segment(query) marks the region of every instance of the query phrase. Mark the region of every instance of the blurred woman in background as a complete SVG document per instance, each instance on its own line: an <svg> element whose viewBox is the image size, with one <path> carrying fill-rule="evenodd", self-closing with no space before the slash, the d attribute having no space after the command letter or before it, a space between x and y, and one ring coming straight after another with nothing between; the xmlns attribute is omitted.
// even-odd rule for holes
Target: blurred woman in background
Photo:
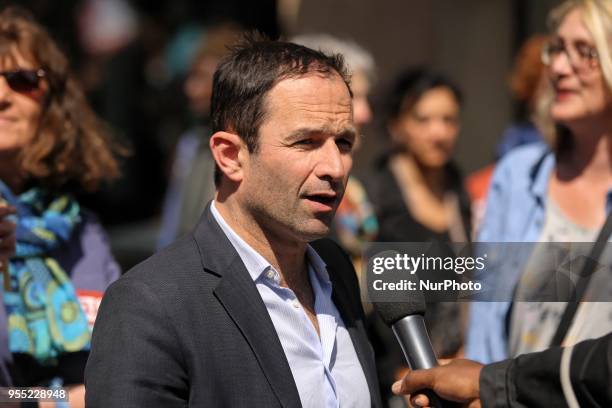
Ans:
<svg viewBox="0 0 612 408"><path fill-rule="evenodd" d="M443 76L426 70L418 69L403 72L398 78L388 98L387 126L393 145L392 151L379 159L369 184L369 194L374 204L379 221L378 241L390 241L424 242L432 240L467 242L469 238L469 202L458 170L451 160L460 127L461 92L454 84Z"/></svg>
<svg viewBox="0 0 612 408"><path fill-rule="evenodd" d="M457 167L452 163L451 159L460 128L461 92L451 81L441 75L425 69L413 69L400 73L387 99L387 127L393 146L390 152L378 160L370 178L365 180L368 194L373 203L379 224L378 242L439 242L444 249L449 242L468 243L470 227L470 203ZM439 358L449 358L461 356L464 323L463 314L459 303L439 302L428 304L425 317L434 349ZM369 323L373 346L375 350L383 395L389 400L391 384L400 377L405 366L402 352L393 336L377 316L372 316ZM455 256L453 252L442 249L441 256Z"/></svg>
<svg viewBox="0 0 612 408"><path fill-rule="evenodd" d="M550 13L550 22L553 34L542 55L543 61L548 67L548 88L540 106L539 125L550 143L529 145L514 150L500 162L494 174L488 200L486 214L478 240L485 242L539 242L527 251L513 251L492 277L500 299L522 299L531 289L559 278L545 265L552 253L547 243L562 242L594 242L605 220L611 204L612 162L612 2L600 0L568 0ZM508 302L472 304L467 344L467 357L487 363L522 353L541 350L552 345L567 304L562 302L515 302L511 308ZM601 336L612 329L612 308L610 303L587 302L580 305L563 340L565 346L582 340ZM609 290L607 283L597 288L592 278L587 294L597 299L593 289Z"/></svg>
<svg viewBox="0 0 612 408"><path fill-rule="evenodd" d="M94 216L79 206L71 193L80 190L94 190L102 181L117 178L120 168L114 157L115 150L101 123L89 107L81 90L70 73L67 60L45 30L20 9L10 8L0 12L0 196L16 210L16 250L9 263L8 280L4 279L3 306L0 310L0 366L8 371L10 378L2 378L3 385L26 386L65 386L71 389L71 406L83 405L83 374L90 344L90 333L98 303L105 289L120 273L112 256L104 232Z"/></svg>

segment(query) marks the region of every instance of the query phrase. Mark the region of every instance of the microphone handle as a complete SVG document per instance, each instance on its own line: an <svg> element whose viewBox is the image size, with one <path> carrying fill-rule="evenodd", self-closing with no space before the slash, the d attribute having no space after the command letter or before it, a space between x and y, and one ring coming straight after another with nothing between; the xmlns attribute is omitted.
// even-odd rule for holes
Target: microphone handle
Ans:
<svg viewBox="0 0 612 408"><path fill-rule="evenodd" d="M423 316L418 314L404 317L392 325L392 329L401 347L409 366L412 370L433 368L438 364L425 324ZM429 399L431 408L451 408L460 407L460 404L442 399L429 389L418 392L425 394Z"/></svg>

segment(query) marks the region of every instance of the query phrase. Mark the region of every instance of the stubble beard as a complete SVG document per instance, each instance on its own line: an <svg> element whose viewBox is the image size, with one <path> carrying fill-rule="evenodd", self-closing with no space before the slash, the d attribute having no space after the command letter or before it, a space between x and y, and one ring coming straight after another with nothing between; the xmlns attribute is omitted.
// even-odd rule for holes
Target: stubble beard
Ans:
<svg viewBox="0 0 612 408"><path fill-rule="evenodd" d="M284 208L284 206L267 205L259 201L255 202L249 199L248 210L252 217L264 234L270 240L279 240L285 242L294 240L300 242L307 243L324 237L329 234L331 224L336 211L327 214L323 214L318 217L310 213L301 206L300 200L295 208Z"/></svg>

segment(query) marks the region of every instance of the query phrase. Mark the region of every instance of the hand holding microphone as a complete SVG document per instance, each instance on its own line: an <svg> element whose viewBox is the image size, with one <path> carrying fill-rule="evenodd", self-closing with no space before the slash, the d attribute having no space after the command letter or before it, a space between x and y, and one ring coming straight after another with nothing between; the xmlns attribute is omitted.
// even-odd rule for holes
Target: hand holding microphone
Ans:
<svg viewBox="0 0 612 408"><path fill-rule="evenodd" d="M383 320L393 331L404 353L406 359L411 370L430 369L438 366L438 362L432 347L425 324L424 317L426 305L422 292L411 291L409 297L404 302L378 302L374 305ZM406 377L403 381L407 385L394 385L393 392L408 390L426 395L416 396L412 399L419 401L419 397L424 402L423 398L427 399L427 405L437 408L457 407L458 403L443 400L444 395L437 393L437 384L421 381L423 386L414 388L412 382L406 382ZM401 394L410 393L406 391Z"/></svg>
<svg viewBox="0 0 612 408"><path fill-rule="evenodd" d="M430 369L409 371L404 378L393 385L393 393L401 395L411 395L411 403L418 407L428 407L433 405L427 395L418 392L427 388L440 397L450 401L462 402L462 406L470 408L481 408L479 384L480 373L484 365L470 360L458 359L450 361L447 365L437 366Z"/></svg>

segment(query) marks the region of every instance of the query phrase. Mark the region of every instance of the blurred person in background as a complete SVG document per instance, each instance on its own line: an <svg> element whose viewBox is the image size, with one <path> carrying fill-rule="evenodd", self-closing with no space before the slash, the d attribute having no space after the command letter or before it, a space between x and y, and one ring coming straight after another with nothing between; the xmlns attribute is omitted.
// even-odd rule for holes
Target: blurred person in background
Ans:
<svg viewBox="0 0 612 408"><path fill-rule="evenodd" d="M526 144L542 141L542 135L533 122L534 115L545 88L547 79L546 70L541 58L542 51L549 38L545 35L536 34L526 40L518 51L510 77L509 84L513 98L518 104L520 115L523 119L512 124L504 130L500 141L497 146L495 161L497 161L514 148ZM487 195L495 165L491 164L466 177L466 187L469 193L472 204L472 235L476 233L484 215Z"/></svg>
<svg viewBox="0 0 612 408"><path fill-rule="evenodd" d="M424 242L434 239L446 242L467 242L469 238L469 204L459 171L451 159L460 129L460 115L462 96L458 88L444 76L425 69L410 69L401 73L396 80L388 97L387 127L393 146L392 150L377 161L368 188L378 216L380 228L377 240L389 242Z"/></svg>
<svg viewBox="0 0 612 408"><path fill-rule="evenodd" d="M16 226L12 219L16 211L14 207L9 205L0 195L0 272L4 273L8 268L8 261L10 257L14 255L15 247L16 244L15 235Z"/></svg>
<svg viewBox="0 0 612 408"><path fill-rule="evenodd" d="M362 133L363 127L371 122L373 118L372 109L368 99L373 84L376 78L375 73L376 69L373 57L369 52L354 42L340 39L327 34L307 34L294 37L289 41L329 54L342 54L351 73L351 87L353 94L353 119L358 132ZM355 264L357 273L361 273L362 268L359 264L364 244L376 237L378 230L378 225L373 207L361 182L355 176L350 175L344 195L332 225L332 235L352 257ZM354 149L360 147L358 142Z"/></svg>
<svg viewBox="0 0 612 408"><path fill-rule="evenodd" d="M94 193L80 194L78 199L96 212L106 227L127 226L119 235L131 233L133 241L145 241L152 234L147 230L137 230L146 227L146 223L159 215L165 186L166 155L162 147L160 135L165 119L175 113L169 106L181 106L176 101L160 107L167 100L159 97L165 80L165 72L162 55L168 34L163 22L163 16L147 15L144 9L148 6L137 1L119 0L84 0L75 11L78 27L78 36L83 52L79 69L79 78L94 109L109 125L118 139L130 149L130 155L121 161L121 178L111 185L104 186ZM123 252L132 248L117 248L119 257L123 258ZM115 234L110 230L113 245L117 244ZM150 252L154 252L154 242L148 242Z"/></svg>
<svg viewBox="0 0 612 408"><path fill-rule="evenodd" d="M188 99L193 125L180 137L176 146L170 178L164 201L158 244L158 248L163 248L180 236L190 231L197 223L208 202L214 197L215 187L213 178L215 163L210 150L208 141L211 134L210 127L210 107L213 75L219 61L228 51L227 47L239 37L241 30L235 23L223 23L211 27L202 34L199 46L194 56L189 73L184 83L184 92Z"/></svg>
<svg viewBox="0 0 612 408"><path fill-rule="evenodd" d="M527 250L509 253L502 269L491 271L492 282L505 298L522 299L537 282L554 281L554 271L544 267L550 248L546 243L563 242L593 242L603 225L610 207L612 179L611 141L612 135L612 2L585 0L565 2L550 13L550 23L553 33L541 56L547 66L548 86L539 110L538 123L549 143L533 144L515 149L500 162L494 173L487 205L487 211L477 240L484 242L535 242ZM542 350L552 344L568 303L562 302L513 302L477 302L472 304L466 350L468 357L485 363L528 352ZM563 345L571 345L578 341L600 336L612 330L612 303L587 302L580 304L563 339ZM607 290L609 285L594 285L594 276L586 294L595 298L598 289Z"/></svg>
<svg viewBox="0 0 612 408"><path fill-rule="evenodd" d="M110 252L105 234L94 215L80 206L71 193L86 190L95 190L104 181L116 178L120 172L114 155L122 150L112 143L102 124L89 107L81 89L70 72L67 60L46 31L21 9L8 8L0 13L0 144L0 197L16 210L16 249L9 262L8 277L3 286L3 307L0 312L0 372L8 372L11 378L2 378L3 385L24 386L64 386L70 388L70 406L82 406L84 402L83 374L90 347L91 330L99 302L106 287L119 276L120 271Z"/></svg>
<svg viewBox="0 0 612 408"><path fill-rule="evenodd" d="M518 52L510 78L510 90L514 99L519 105L522 119L506 128L497 147L497 159L503 157L511 150L516 147L535 142L542 141L542 135L533 122L535 114L547 85L546 67L541 58L542 52L549 40L548 35L536 34L526 40Z"/></svg>
<svg viewBox="0 0 612 408"><path fill-rule="evenodd" d="M387 98L387 127L393 146L391 150L376 162L372 175L367 181L368 195L372 198L379 223L378 242L416 242L469 243L470 213L469 199L463 187L461 175L451 159L459 132L462 97L460 90L448 78L427 69L408 69L398 75ZM460 355L463 341L463 319L459 303L428 303L425 317L434 349L439 357L448 358ZM373 316L370 322L381 382L381 387L390 399L390 386L405 367L403 354L393 335L377 316Z"/></svg>

